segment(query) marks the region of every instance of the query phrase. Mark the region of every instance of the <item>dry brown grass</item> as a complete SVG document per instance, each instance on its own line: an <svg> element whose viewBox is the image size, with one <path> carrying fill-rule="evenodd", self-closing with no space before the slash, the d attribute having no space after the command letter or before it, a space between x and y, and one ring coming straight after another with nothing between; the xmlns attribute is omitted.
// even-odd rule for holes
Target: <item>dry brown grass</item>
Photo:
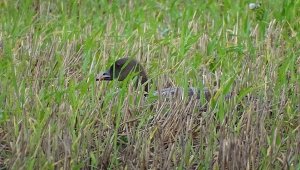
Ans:
<svg viewBox="0 0 300 170"><path fill-rule="evenodd" d="M139 18L139 13L130 10L136 6L132 0L129 4L123 4L111 14L100 7L104 24L82 13L72 13L71 9L60 18L54 12L63 13L60 8L45 2L36 1L34 20L20 35L10 35L13 40L2 41L2 34L10 34L0 32L0 63L4 71L0 73L1 78L0 85L1 92L0 99L3 104L0 108L0 116L5 113L0 129L0 169L167 169L299 169L300 142L299 121L300 86L299 77L300 73L299 44L296 40L298 34L291 25L272 19L265 22L255 22L245 17L243 13L235 16L237 21L224 17L224 24L212 13L203 14L200 10L187 13L184 20L177 12L184 7L180 2L170 17L167 7L162 3L152 6L148 17L162 20L154 27L151 19ZM206 100L190 100L186 97L167 101L162 99L144 98L140 90L133 89L130 82L108 82L95 83L94 77L98 70L103 70L118 57L125 55L134 55L144 65L157 89L173 86L195 86L201 88L202 82L214 94L204 109L199 105ZM84 1L73 6L82 6L82 11L89 11ZM139 26L133 21L133 17L145 20ZM248 22L249 32L242 30ZM223 10L218 11L217 7L213 11L223 15ZM91 5L91 13L96 13L93 7L97 5ZM180 27L181 21L187 28ZM166 32L158 31L158 27ZM88 21L81 19L86 16ZM81 26L76 27L72 22ZM227 94L232 95L228 100Z"/></svg>

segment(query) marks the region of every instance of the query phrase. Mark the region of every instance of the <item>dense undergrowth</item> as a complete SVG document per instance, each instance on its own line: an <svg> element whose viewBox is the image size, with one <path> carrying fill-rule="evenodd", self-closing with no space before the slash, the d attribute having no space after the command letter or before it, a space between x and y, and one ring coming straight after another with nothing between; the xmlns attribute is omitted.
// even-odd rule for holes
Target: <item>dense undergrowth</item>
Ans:
<svg viewBox="0 0 300 170"><path fill-rule="evenodd" d="M52 169L56 168L73 169L175 169L300 169L300 134L299 130L300 78L299 40L300 16L300 0L266 0L254 9L249 9L250 1L234 0L177 1L173 0L157 1L92 1L46 1L32 0L16 1L1 0L0 61L0 169ZM142 63L154 83L152 89L174 86L207 88L214 93L204 112L199 106L199 101L177 98L170 102L151 98L145 99L140 91L133 89L130 80L123 82L95 82L95 75L122 56L133 56ZM227 94L233 95L230 99L224 99Z"/></svg>

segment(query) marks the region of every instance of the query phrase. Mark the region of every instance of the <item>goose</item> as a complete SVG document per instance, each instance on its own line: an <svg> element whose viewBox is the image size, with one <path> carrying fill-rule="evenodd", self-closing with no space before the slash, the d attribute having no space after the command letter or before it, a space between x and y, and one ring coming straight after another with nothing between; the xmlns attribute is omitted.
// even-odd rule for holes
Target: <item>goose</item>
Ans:
<svg viewBox="0 0 300 170"><path fill-rule="evenodd" d="M135 84L134 82L135 86L136 89L139 84L140 83L144 88L144 96L148 96L150 88L151 82L148 78L147 74L142 65L135 59L127 57L126 57L119 59L112 64L107 71L102 72L96 75L96 81L110 81L115 80L122 81L126 79L130 74L134 74L137 78ZM169 100L169 99L174 97L175 96L183 96L185 91L184 88L180 87L171 87L169 88L165 88L157 90L153 92L153 96L160 96L164 98ZM210 91L206 88L202 89L202 91L194 87L188 87L186 95L190 98L194 96L194 97L199 100L202 94L203 95L204 95L206 102L210 101L211 95Z"/></svg>

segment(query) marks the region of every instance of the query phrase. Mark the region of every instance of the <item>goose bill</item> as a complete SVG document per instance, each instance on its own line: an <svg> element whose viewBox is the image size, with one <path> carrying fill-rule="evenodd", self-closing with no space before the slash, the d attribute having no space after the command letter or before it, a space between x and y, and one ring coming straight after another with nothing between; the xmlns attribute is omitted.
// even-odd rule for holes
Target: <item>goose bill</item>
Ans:
<svg viewBox="0 0 300 170"><path fill-rule="evenodd" d="M96 81L104 81L102 80L107 81L112 80L112 78L110 74L108 73L110 72L103 72L99 74L96 76Z"/></svg>

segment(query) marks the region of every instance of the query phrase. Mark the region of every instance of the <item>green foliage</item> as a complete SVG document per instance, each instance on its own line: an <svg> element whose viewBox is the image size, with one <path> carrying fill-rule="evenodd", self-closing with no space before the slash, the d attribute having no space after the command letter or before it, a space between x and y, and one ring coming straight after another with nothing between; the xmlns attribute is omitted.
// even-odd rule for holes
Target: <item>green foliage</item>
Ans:
<svg viewBox="0 0 300 170"><path fill-rule="evenodd" d="M93 168L128 169L232 169L260 168L265 169L297 169L299 165L298 148L300 91L299 42L300 0L266 0L260 3L240 0L206 1L191 0L187 1L164 0L158 1L112 1L108 0L46 1L31 0L15 1L1 0L0 5L0 144L0 168L5 167L9 169L51 169L59 168L72 169ZM134 90L130 77L123 82L114 81L96 83L94 78L97 73L107 69L109 65L122 56L132 56L141 61L154 85L150 92L158 88L174 86L207 88L213 95L204 112L199 108L180 101L170 104L160 103L160 97L149 95L146 100L140 90ZM261 5L249 10L249 3L256 3ZM206 102L202 96L201 102Z"/></svg>

